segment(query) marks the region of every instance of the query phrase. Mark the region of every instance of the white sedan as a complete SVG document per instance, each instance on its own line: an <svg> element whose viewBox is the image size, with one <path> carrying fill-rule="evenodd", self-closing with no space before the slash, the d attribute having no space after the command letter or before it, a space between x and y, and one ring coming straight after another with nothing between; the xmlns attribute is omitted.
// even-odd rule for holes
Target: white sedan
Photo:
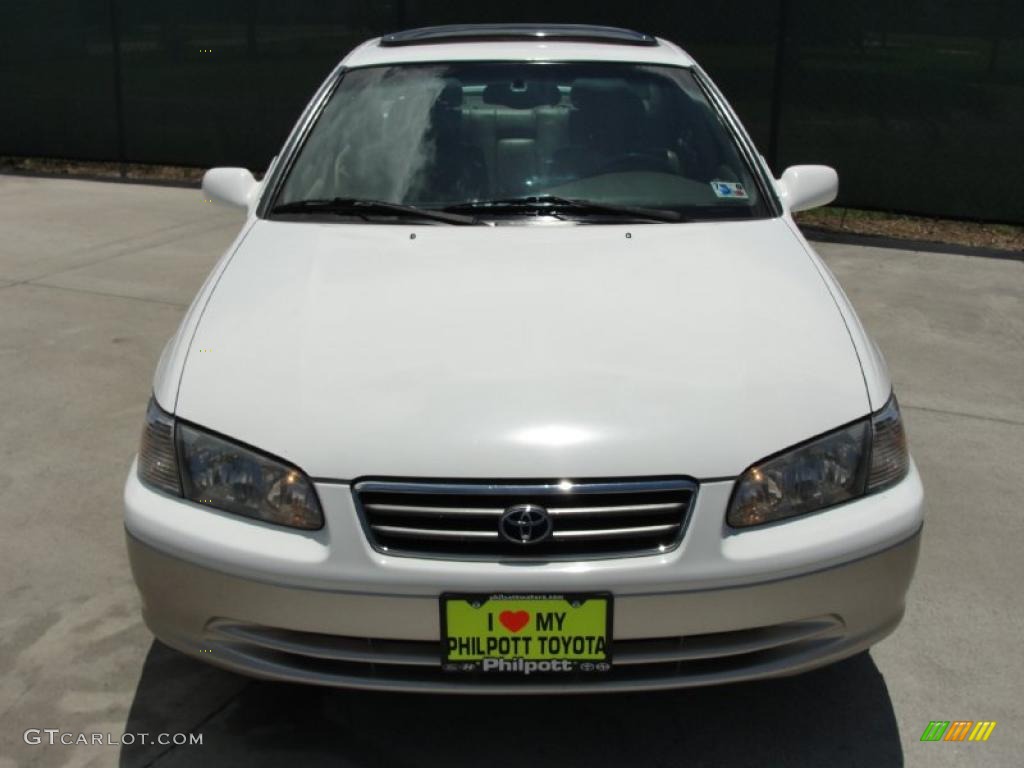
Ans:
<svg viewBox="0 0 1024 768"><path fill-rule="evenodd" d="M159 360L139 453L124 490L128 548L147 623L160 641L205 661L261 678L363 688L480 692L574 692L684 687L797 673L858 653L896 628L917 560L923 495L885 363L838 284L795 225L791 213L832 201L838 178L827 166L795 166L775 180L721 93L691 58L673 43L627 30L571 24L431 27L373 39L349 53L321 86L260 183L243 168L211 169L203 182L205 196L248 210L242 232L214 268Z"/></svg>

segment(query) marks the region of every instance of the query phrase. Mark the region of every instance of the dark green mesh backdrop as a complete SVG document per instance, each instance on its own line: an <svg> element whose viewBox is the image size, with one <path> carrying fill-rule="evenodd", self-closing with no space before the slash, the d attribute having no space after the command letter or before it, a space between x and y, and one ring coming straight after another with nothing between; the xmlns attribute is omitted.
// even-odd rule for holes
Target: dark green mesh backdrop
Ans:
<svg viewBox="0 0 1024 768"><path fill-rule="evenodd" d="M1013 0L864 0L852 4L803 0L732 0L726 3L648 0L642 3L549 0L483 4L477 0L295 0L0 0L0 91L3 95L0 154L194 165L236 164L263 169L316 85L349 48L368 37L403 27L477 21L563 21L600 23L634 27L673 39L693 53L723 88L775 169L797 162L821 162L836 166L841 178L840 203L871 208L1024 223L1024 2Z"/></svg>

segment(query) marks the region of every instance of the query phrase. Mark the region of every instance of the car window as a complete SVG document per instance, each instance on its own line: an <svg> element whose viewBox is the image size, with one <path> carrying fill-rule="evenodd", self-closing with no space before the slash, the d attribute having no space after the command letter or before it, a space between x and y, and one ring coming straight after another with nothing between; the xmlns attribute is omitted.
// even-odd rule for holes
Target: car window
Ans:
<svg viewBox="0 0 1024 768"><path fill-rule="evenodd" d="M668 209L696 219L760 217L770 215L732 134L708 102L689 69L676 67L615 63L457 62L370 67L346 71L305 141L280 190L277 204L313 199L351 198L441 208L462 203L548 195L618 205Z"/></svg>

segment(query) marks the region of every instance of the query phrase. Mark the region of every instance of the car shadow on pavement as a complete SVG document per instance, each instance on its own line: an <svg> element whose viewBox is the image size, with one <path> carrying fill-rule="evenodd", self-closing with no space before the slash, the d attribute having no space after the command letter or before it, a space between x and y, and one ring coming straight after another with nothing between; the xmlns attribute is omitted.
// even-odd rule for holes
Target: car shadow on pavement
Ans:
<svg viewBox="0 0 1024 768"><path fill-rule="evenodd" d="M140 766L326 766L350 768L442 766L446 768L534 768L584 766L831 766L899 766L903 764L898 728L884 679L868 653L804 675L769 681L666 692L567 696L466 696L363 692L255 681L202 664L155 642L149 651L125 728L125 733L202 733L202 745L166 746L140 743L122 746L120 765L129 768Z"/></svg>

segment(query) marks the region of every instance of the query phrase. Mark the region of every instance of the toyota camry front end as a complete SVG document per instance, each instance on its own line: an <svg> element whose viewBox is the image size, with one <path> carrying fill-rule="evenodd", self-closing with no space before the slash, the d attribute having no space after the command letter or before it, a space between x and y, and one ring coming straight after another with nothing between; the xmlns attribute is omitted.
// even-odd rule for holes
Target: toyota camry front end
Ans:
<svg viewBox="0 0 1024 768"><path fill-rule="evenodd" d="M670 43L622 29L516 26L419 29L368 42L349 55L321 87L261 183L242 169L214 169L203 182L207 196L247 208L247 221L202 288L159 361L138 455L124 490L128 549L147 624L162 642L205 661L257 677L345 687L476 692L598 691L692 686L792 674L857 654L896 628L915 566L922 523L922 490L885 363L835 280L793 223L791 212L828 202L835 194L835 172L820 166L796 166L774 180L721 94L690 57Z"/></svg>

